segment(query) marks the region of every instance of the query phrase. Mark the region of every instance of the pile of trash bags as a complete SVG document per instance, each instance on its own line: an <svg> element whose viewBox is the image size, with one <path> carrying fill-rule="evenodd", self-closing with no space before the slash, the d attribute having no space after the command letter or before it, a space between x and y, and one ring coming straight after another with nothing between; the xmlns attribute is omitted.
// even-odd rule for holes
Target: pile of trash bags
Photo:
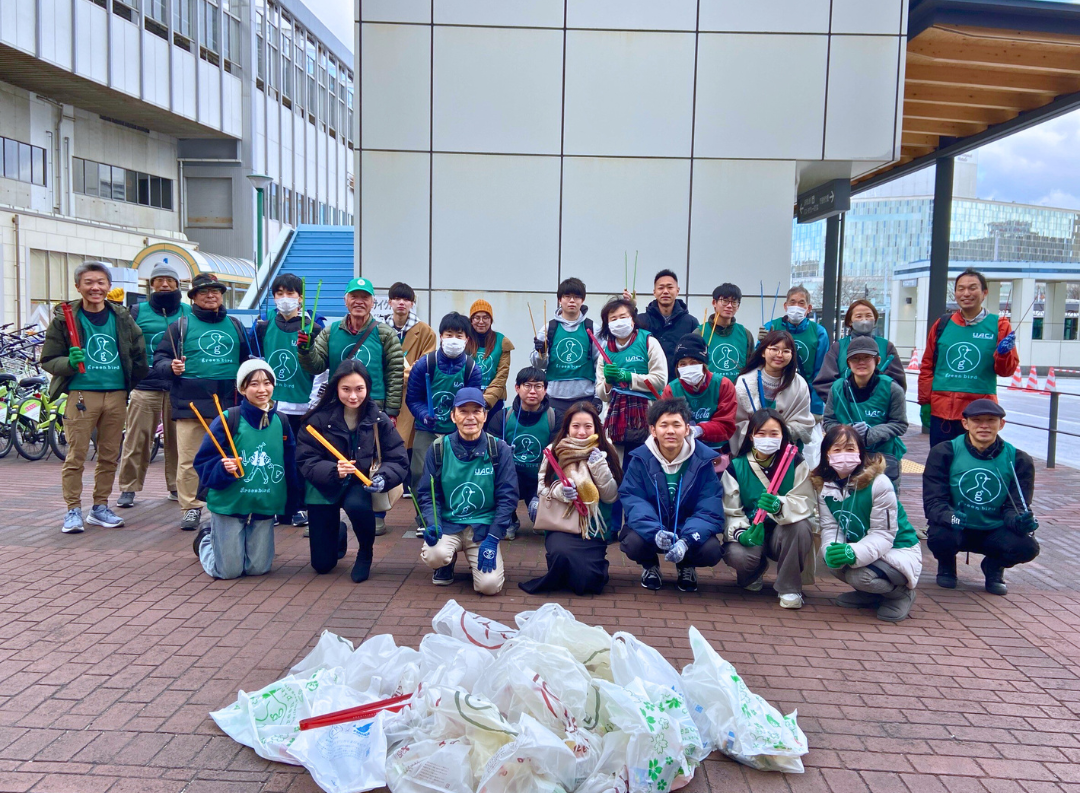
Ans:
<svg viewBox="0 0 1080 793"><path fill-rule="evenodd" d="M554 603L516 615L516 629L468 612L451 599L433 619L434 633L425 635L418 650L398 646L389 634L373 636L359 646L326 631L312 651L284 678L254 693L239 692L237 702L210 715L224 732L268 760L304 766L327 793L353 793L387 786L395 793L667 793L688 784L703 759L716 749L753 768L798 773L808 748L794 712L786 716L748 689L731 664L723 660L694 627L688 629L694 660L679 673L658 651L631 635L581 623L567 610ZM302 730L299 720L403 695L412 695L398 712L381 711L373 718Z"/></svg>

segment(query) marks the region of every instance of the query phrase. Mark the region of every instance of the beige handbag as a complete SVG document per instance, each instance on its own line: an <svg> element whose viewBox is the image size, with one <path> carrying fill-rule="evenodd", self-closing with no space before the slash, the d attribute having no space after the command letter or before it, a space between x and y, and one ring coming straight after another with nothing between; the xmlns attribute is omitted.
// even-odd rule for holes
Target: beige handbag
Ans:
<svg viewBox="0 0 1080 793"><path fill-rule="evenodd" d="M539 496L534 529L567 533L581 535L581 527L579 521L579 515L572 503L567 503L560 500L549 493ZM557 481L552 487L560 487Z"/></svg>
<svg viewBox="0 0 1080 793"><path fill-rule="evenodd" d="M372 507L374 512L388 512L403 495L403 484L399 484L390 490L380 493L372 493ZM374 427L374 436L376 451L376 455L370 468L370 477L374 477L381 466L382 457L379 427L377 421Z"/></svg>

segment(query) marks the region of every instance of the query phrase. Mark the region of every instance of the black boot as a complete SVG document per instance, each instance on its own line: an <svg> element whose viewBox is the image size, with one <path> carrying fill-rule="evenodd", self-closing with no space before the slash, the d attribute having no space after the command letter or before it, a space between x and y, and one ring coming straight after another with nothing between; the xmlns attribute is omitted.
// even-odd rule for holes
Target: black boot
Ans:
<svg viewBox="0 0 1080 793"><path fill-rule="evenodd" d="M985 576L985 590L989 593L1002 596L1007 595L1007 587L1004 581L1004 568L999 564L993 561L988 557L985 556L980 566Z"/></svg>
<svg viewBox="0 0 1080 793"><path fill-rule="evenodd" d="M936 582L939 587L950 589L955 589L957 585L956 558L954 555L946 559L937 558L938 568Z"/></svg>
<svg viewBox="0 0 1080 793"><path fill-rule="evenodd" d="M369 558L362 558L358 555L351 572L351 578L354 583L361 583L369 578L370 571L372 560Z"/></svg>

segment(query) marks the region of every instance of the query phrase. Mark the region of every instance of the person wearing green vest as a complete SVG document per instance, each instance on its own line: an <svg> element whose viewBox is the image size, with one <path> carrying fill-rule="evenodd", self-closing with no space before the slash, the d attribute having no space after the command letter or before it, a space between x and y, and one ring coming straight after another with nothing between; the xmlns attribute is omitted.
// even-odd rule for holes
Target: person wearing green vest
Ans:
<svg viewBox="0 0 1080 793"><path fill-rule="evenodd" d="M622 457L640 446L650 437L647 413L649 406L662 392L667 382L668 364L666 355L659 341L650 333L637 327L637 317L634 301L623 297L608 300L601 312L602 323L599 336L610 364L598 356L596 366L596 395L609 406L603 427Z"/></svg>
<svg viewBox="0 0 1080 793"><path fill-rule="evenodd" d="M520 500L526 503L531 519L535 520L535 501L538 485L538 475L542 462L542 453L557 429L554 409L550 407L546 393L546 379L543 371L534 367L526 367L518 372L515 386L516 396L511 406L497 412L492 418L489 414L486 431L509 444L514 454L514 461L518 476L518 490ZM514 540L520 524L515 511L505 539Z"/></svg>
<svg viewBox="0 0 1080 793"><path fill-rule="evenodd" d="M62 529L63 533L81 533L84 529L81 501L84 465L92 434L96 431L97 462L95 468L92 508L86 519L87 523L108 528L123 526L124 522L108 506L121 449L127 396L149 372L143 332L123 306L105 300L112 284L109 269L103 262L90 261L80 264L74 271L74 284L81 298L66 305L71 308L80 344L72 344L62 305L56 306L41 349L40 366L53 377L48 391L53 399L65 393L69 396L63 422L69 449L61 470L62 493L67 508Z"/></svg>
<svg viewBox="0 0 1080 793"><path fill-rule="evenodd" d="M512 451L508 444L484 432L486 405L482 391L474 386L457 390L450 414L456 430L433 442L425 456L423 472L416 493L425 526L420 560L433 571L432 583L439 587L453 584L454 567L458 553L464 553L471 571L474 591L484 595L497 595L504 586L503 558L498 548L518 503L517 480Z"/></svg>
<svg viewBox="0 0 1080 793"><path fill-rule="evenodd" d="M791 461L776 494L766 492L786 450L792 443L791 435L776 410L765 409L757 412L751 417L743 444L722 476L726 520L724 550L724 562L736 572L738 586L752 592L761 591L769 560L777 561L775 588L781 608L798 609L803 605L802 586L814 580L814 530L811 520L816 504L816 494L810 480L810 469L799 452ZM754 522L759 508L766 513L760 522Z"/></svg>
<svg viewBox="0 0 1080 793"><path fill-rule="evenodd" d="M348 358L355 358L364 364L372 378L371 398L391 419L396 419L402 403L404 356L397 333L387 325L376 320L372 313L374 305L374 287L371 281L362 277L355 277L347 284L344 300L348 314L344 319L330 323L326 331L313 338L298 341L297 350L301 367L312 376L334 371L340 362Z"/></svg>
<svg viewBox="0 0 1080 793"><path fill-rule="evenodd" d="M772 330L767 333L751 355L735 384L736 400L736 429L730 443L733 448L741 448L749 418L763 408L775 409L781 416L795 442L802 444L810 442L816 422L811 410L810 388L797 370L794 341L786 330Z"/></svg>
<svg viewBox="0 0 1080 793"><path fill-rule="evenodd" d="M170 381L170 400L178 451L177 489L182 518L180 529L194 532L201 524L203 502L198 495L198 475L193 466L194 459L205 437L205 430L191 406L208 422L218 415L215 396L223 409L240 404L236 389L236 372L251 355L248 335L237 319L229 315L223 304L227 287L213 275L200 273L193 278L187 295L192 302L191 314L180 318L170 324L154 353L153 372Z"/></svg>
<svg viewBox="0 0 1080 793"><path fill-rule="evenodd" d="M861 435L848 425L836 424L826 432L822 444L821 461L811 477L818 496L822 559L832 575L851 586L854 591L842 594L834 600L837 605L852 608L875 608L878 619L893 622L906 619L916 598L915 590L922 568L922 553L918 537L897 497L893 484L884 473L885 463L880 454L867 451Z"/></svg>
<svg viewBox="0 0 1080 793"><path fill-rule="evenodd" d="M695 333L684 335L674 349L677 377L662 391L661 398L666 399L675 397L685 399L692 413L691 430L693 437L713 449L723 452L727 451L729 439L735 430L735 419L737 403L735 389L731 381L706 369L707 350L704 339Z"/></svg>
<svg viewBox="0 0 1080 793"><path fill-rule="evenodd" d="M1005 423L1005 411L992 399L980 399L968 404L963 414L964 435L931 448L926 463L922 488L924 513L928 522L927 546L938 562L937 585L949 589L957 587L956 554L962 551L984 555L981 565L987 593L1007 595L1004 569L1032 561L1040 553L1040 545L1033 535L1039 524L1032 511L1034 491L1034 466L1030 456L998 437Z"/></svg>
<svg viewBox="0 0 1080 793"><path fill-rule="evenodd" d="M165 478L170 501L177 501L177 446L169 397L170 378L151 372L131 392L127 408L123 449L119 472L120 497L117 502L118 507L126 508L134 506L136 494L143 489L157 427L162 426ZM190 314L190 307L180 301L179 276L166 260L154 267L149 278L151 291L148 301L135 304L129 311L146 339L147 365L151 366L154 351L171 323Z"/></svg>
<svg viewBox="0 0 1080 793"><path fill-rule="evenodd" d="M708 349L706 364L711 372L734 383L747 361L755 346L755 340L749 329L734 320L741 303L742 293L738 286L730 283L724 283L714 289L712 295L713 315L694 332L704 338Z"/></svg>
<svg viewBox="0 0 1080 793"><path fill-rule="evenodd" d="M229 408L209 425L211 437L204 437L194 461L203 496L211 515L210 525L200 529L193 542L193 548L205 572L216 579L229 579L266 574L270 571L274 556L274 516L286 512L299 503L301 490L295 463L295 438L288 423L278 415L272 398L275 388L275 372L265 360L251 358L238 367L235 384L242 397L240 404ZM231 455L230 435L238 457L223 457L218 447Z"/></svg>
<svg viewBox="0 0 1080 793"><path fill-rule="evenodd" d="M373 493L389 492L408 477L408 458L404 443L390 419L369 396L370 375L361 362L355 359L347 359L339 364L317 405L304 417L303 424L316 430L345 457L340 459L322 445L310 432L300 431L297 440L297 466L304 484L310 520L309 545L312 566L319 575L331 572L347 547L347 536L340 518L343 510L348 516L359 546L351 574L354 583L360 583L369 577L376 534L376 517L372 502ZM364 485L354 471L368 475L372 485ZM377 471L371 471L377 461Z"/></svg>
<svg viewBox="0 0 1080 793"><path fill-rule="evenodd" d="M502 334L493 330L493 309L488 301L481 299L475 301L470 308L469 315L471 329L467 350L481 370L482 384L488 409L488 420L502 411L507 393L507 384L510 367L511 353L514 348L513 343Z"/></svg>
<svg viewBox="0 0 1080 793"><path fill-rule="evenodd" d="M598 354L587 333L593 329L593 320L587 316L588 308L584 303L587 296L585 282L572 276L560 282L557 293L558 307L546 327L540 329L534 341L534 349L530 354L531 365L546 372L548 383L548 396L551 406L555 410L557 422L561 423L563 412L581 400L592 400L599 411L600 403L596 400L595 365Z"/></svg>
<svg viewBox="0 0 1080 793"><path fill-rule="evenodd" d="M292 273L280 273L270 284L276 311L268 320L257 320L252 330L252 348L275 369L275 406L278 414L287 420L295 435L299 433L302 418L314 401L313 394L326 383L327 373L312 375L300 366L297 350L301 339L309 345L324 329L303 311L304 281ZM279 517L278 523L290 522L294 526L307 526L308 518L306 512L302 508L294 514Z"/></svg>
<svg viewBox="0 0 1080 793"><path fill-rule="evenodd" d="M1009 377L1019 366L1019 357L1015 347L1015 334L1008 319L989 313L984 306L989 291L985 275L969 267L954 280L954 295L958 309L937 319L930 328L918 378L918 401L929 414L930 447L964 435L965 431L961 420L966 406L977 399L984 398L996 401L997 377Z"/></svg>
<svg viewBox="0 0 1080 793"><path fill-rule="evenodd" d="M889 376L879 373L880 361L878 346L872 338L862 335L853 338L846 349L848 374L834 382L830 389L823 419L823 429L827 431L836 424L848 424L859 432L868 451L882 454L886 463L885 474L898 486L900 478L900 461L907 449L902 439L908 428L906 394L903 388Z"/></svg>
<svg viewBox="0 0 1080 793"><path fill-rule="evenodd" d="M813 309L809 292L804 286L798 285L788 290L784 304L785 314L769 322L763 330L784 330L792 335L796 348L796 360L798 372L808 385L814 382L821 368L830 345L828 335L824 327L807 318ZM810 388L811 413L819 420L824 410L824 402L817 392Z"/></svg>
<svg viewBox="0 0 1080 793"><path fill-rule="evenodd" d="M844 379L848 373L847 356L849 344L856 339L865 337L876 344L879 359L878 372L893 379L906 392L907 384L905 366L892 342L882 336L874 335L879 316L877 309L869 299L859 298L851 302L845 314L844 324L848 334L831 344L820 369L813 383L813 387L822 401L827 402L830 389L836 381Z"/></svg>

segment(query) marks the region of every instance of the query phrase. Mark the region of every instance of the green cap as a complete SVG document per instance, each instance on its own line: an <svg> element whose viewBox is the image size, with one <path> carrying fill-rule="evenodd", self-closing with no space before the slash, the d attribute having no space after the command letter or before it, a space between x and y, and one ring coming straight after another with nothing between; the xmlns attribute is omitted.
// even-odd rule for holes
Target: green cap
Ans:
<svg viewBox="0 0 1080 793"><path fill-rule="evenodd" d="M368 280L362 277L358 277L353 279L349 282L345 291L347 294L354 291L361 291L373 295L375 290L373 284Z"/></svg>

